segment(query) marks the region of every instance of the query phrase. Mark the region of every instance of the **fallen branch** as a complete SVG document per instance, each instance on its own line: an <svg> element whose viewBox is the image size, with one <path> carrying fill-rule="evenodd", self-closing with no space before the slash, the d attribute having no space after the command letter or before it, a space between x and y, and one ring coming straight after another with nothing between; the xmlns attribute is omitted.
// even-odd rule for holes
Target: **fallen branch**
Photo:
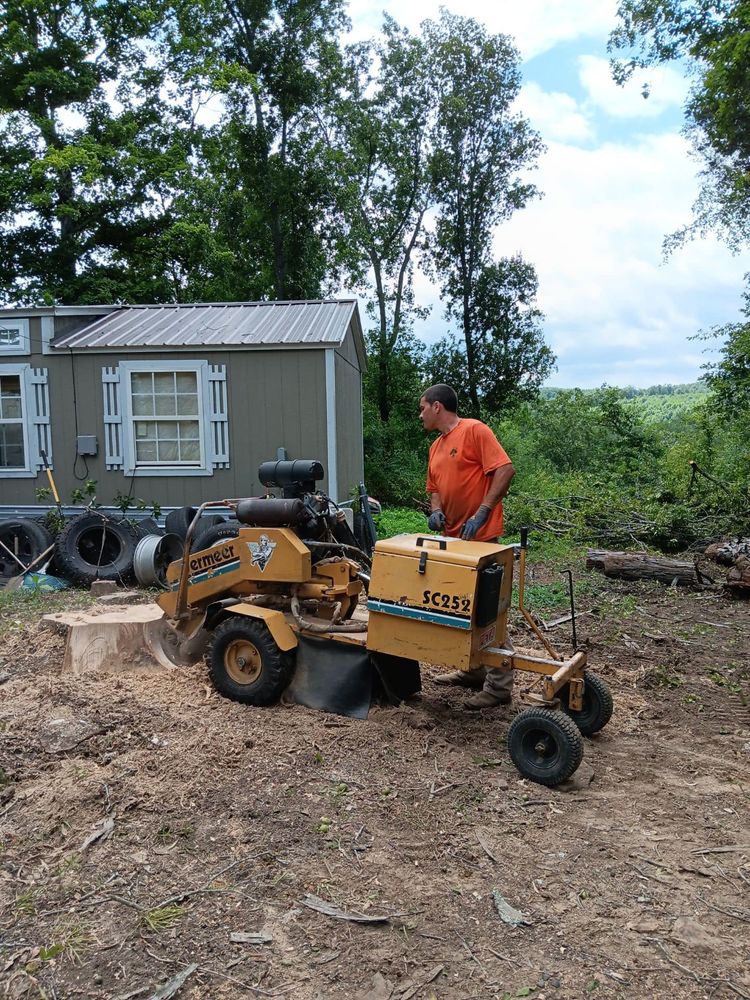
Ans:
<svg viewBox="0 0 750 1000"><path fill-rule="evenodd" d="M335 905L312 894L307 894L300 902L305 906L332 918L359 923L387 923L394 917L406 915L400 913L385 915L365 914L355 911L346 911Z"/></svg>
<svg viewBox="0 0 750 1000"><path fill-rule="evenodd" d="M198 968L197 963L192 963L181 971L170 980L152 994L149 1000L171 1000L184 984L187 980Z"/></svg>
<svg viewBox="0 0 750 1000"><path fill-rule="evenodd" d="M432 982L444 971L444 965L438 965L431 970L425 978L416 983L399 996L399 1000L409 1000L425 986Z"/></svg>

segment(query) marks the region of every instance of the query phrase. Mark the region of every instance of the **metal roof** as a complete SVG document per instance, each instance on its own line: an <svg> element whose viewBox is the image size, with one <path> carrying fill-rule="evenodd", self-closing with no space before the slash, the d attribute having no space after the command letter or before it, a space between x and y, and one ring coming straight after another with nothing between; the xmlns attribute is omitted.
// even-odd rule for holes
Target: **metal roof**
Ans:
<svg viewBox="0 0 750 1000"><path fill-rule="evenodd" d="M98 349L105 350L142 349L159 350L183 347L244 348L271 348L284 346L325 347L340 346L351 324L360 363L365 364L364 346L356 299L310 301L144 305L122 306L77 331L55 337L50 346L56 350Z"/></svg>

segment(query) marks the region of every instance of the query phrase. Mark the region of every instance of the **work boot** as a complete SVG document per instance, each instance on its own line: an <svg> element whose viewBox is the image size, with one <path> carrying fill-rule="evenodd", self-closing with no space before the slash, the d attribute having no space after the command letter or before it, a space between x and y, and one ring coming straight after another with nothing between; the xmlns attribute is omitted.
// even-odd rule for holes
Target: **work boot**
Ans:
<svg viewBox="0 0 750 1000"><path fill-rule="evenodd" d="M511 697L509 693L505 693L498 695L482 690L467 700L464 704L465 708L471 710L477 710L496 707L502 705L506 705L510 703Z"/></svg>
<svg viewBox="0 0 750 1000"><path fill-rule="evenodd" d="M481 690L484 683L485 675L485 670L470 671L472 672L458 670L447 673L438 675L432 678L434 683L443 686L459 686Z"/></svg>

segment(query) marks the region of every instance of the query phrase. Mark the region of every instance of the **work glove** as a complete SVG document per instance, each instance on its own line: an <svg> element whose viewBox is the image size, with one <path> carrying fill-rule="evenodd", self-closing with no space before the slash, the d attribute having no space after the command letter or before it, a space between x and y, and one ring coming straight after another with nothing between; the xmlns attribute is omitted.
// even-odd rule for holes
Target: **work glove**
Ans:
<svg viewBox="0 0 750 1000"><path fill-rule="evenodd" d="M472 540L481 527L485 524L492 509L485 505L481 505L472 517L464 523L460 536L464 540Z"/></svg>
<svg viewBox="0 0 750 1000"><path fill-rule="evenodd" d="M428 528L433 532L440 532L444 530L446 523L446 519L444 513L438 509L431 513L428 519Z"/></svg>

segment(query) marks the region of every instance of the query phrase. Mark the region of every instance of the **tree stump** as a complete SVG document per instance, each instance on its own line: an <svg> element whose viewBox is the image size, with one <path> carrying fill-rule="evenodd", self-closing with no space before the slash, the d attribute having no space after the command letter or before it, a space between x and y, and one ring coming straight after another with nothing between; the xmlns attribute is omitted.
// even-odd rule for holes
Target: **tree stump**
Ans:
<svg viewBox="0 0 750 1000"><path fill-rule="evenodd" d="M165 668L173 666L162 652L158 639L164 617L163 611L154 604L142 604L97 612L96 607L88 611L51 614L43 617L43 622L66 634L66 646L62 671L78 676L93 672L110 674L136 670L160 672Z"/></svg>

